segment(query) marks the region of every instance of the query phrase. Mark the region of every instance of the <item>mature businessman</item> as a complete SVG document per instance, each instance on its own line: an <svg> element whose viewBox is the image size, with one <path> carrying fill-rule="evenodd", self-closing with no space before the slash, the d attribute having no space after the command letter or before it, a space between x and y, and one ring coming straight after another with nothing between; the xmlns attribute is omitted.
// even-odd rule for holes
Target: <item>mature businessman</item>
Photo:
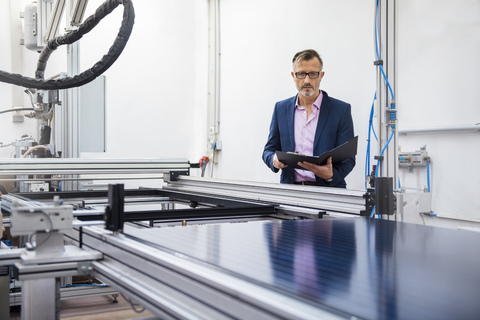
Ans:
<svg viewBox="0 0 480 320"><path fill-rule="evenodd" d="M273 114L268 139L263 152L263 161L275 172L282 170L281 183L311 185L346 188L345 178L351 171L355 165L355 156L339 163L330 157L324 166L306 162L297 163L304 169L295 169L287 166L278 160L275 151L296 152L311 156L317 156L342 144L354 137L353 121L351 115L351 105L331 97L324 91L320 90L320 84L324 74L322 57L314 50L309 49L298 52L292 60L293 66L292 76L299 93L295 96L276 103Z"/></svg>

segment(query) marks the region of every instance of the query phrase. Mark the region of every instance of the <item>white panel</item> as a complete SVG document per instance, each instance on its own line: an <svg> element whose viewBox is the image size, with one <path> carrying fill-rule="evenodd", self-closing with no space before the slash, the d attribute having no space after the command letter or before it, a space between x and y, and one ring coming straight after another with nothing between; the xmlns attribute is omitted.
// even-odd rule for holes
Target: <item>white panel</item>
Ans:
<svg viewBox="0 0 480 320"><path fill-rule="evenodd" d="M223 142L223 150L219 152L219 165L214 171L214 177L244 180L279 182L281 174L275 174L262 162L262 152L268 136L269 127L275 103L296 94L296 89L290 74L294 54L302 49L312 48L317 50L323 58L325 74L320 87L331 96L351 104L355 130L359 137L357 165L347 178L348 188L364 189L364 164L369 113L375 90L374 46L373 41L374 3L370 1L347 0L343 1L279 1L275 0L261 1L248 0L244 1L222 0L220 4L221 40L221 111L220 138Z"/></svg>
<svg viewBox="0 0 480 320"><path fill-rule="evenodd" d="M398 0L398 55L397 68L398 72L397 101L399 129L446 127L472 125L480 122L480 91L478 87L478 77L480 68L480 0L441 1L429 0ZM432 208L436 214L480 220L480 198L477 193L480 188L480 168L477 164L477 160L480 156L480 132L451 132L427 134L410 134L398 137L402 151L416 151L425 145L431 160L431 174ZM403 187L411 188L422 188L427 185L427 174L426 167L420 167L411 172L402 168L399 175ZM451 220L451 226L455 226L457 221Z"/></svg>
<svg viewBox="0 0 480 320"><path fill-rule="evenodd" d="M80 152L105 152L106 140L105 131L106 133L105 122L105 109L106 111L105 99L106 91L105 93L106 80L105 76L100 76L93 81L81 87L80 88Z"/></svg>

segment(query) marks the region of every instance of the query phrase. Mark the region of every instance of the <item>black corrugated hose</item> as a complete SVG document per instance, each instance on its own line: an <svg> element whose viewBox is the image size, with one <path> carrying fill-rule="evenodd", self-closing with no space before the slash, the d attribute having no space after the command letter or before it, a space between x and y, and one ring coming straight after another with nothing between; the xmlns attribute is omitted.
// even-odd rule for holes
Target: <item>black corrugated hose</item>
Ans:
<svg viewBox="0 0 480 320"><path fill-rule="evenodd" d="M40 55L37 65L37 69L35 73L36 78L31 78L16 74L0 71L0 81L24 87L44 90L65 89L81 86L92 81L108 69L117 59L124 49L132 31L135 17L133 5L131 0L106 0L96 11L94 14L87 18L83 24L77 29L69 33L51 40L46 45ZM109 49L108 53L103 56L101 60L96 63L89 69L77 75L56 80L44 80L44 73L47 62L52 52L62 45L66 45L71 44L82 38L82 36L92 30L103 18L114 10L118 5L123 3L124 9L121 27L113 44Z"/></svg>

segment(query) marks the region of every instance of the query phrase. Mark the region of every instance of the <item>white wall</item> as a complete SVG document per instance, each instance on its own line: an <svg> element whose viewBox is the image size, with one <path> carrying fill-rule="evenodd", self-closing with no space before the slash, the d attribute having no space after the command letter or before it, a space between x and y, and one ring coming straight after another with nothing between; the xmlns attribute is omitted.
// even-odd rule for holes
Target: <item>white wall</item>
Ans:
<svg viewBox="0 0 480 320"><path fill-rule="evenodd" d="M189 0L179 1L134 1L135 13L135 25L129 41L124 51L117 61L105 74L107 78L107 152L103 154L83 154L83 157L164 158L186 158L196 162L202 155L206 137L198 134L206 126L207 72L208 45L206 41L208 19L206 2ZM89 34L81 41L81 70L89 68L106 52L113 42L118 31L122 17L123 9L117 9L108 16ZM93 10L104 1L89 1L89 9Z"/></svg>
<svg viewBox="0 0 480 320"><path fill-rule="evenodd" d="M480 0L442 1L425 1L403 0L398 2L398 54L397 63L398 75L397 96L399 129L447 127L473 125L480 123L480 94L478 77L480 73ZM399 136L399 144L402 151L415 151L425 146L432 161L431 166L433 209L437 214L452 217L460 216L469 219L480 220L480 168L477 164L477 160L480 155L480 131L475 132L422 134ZM427 183L426 168L420 168L411 173L403 168L400 175L403 185L414 188L423 188Z"/></svg>
<svg viewBox="0 0 480 320"><path fill-rule="evenodd" d="M351 103L356 133L359 137L359 149L356 168L347 178L348 188L363 189L368 117L375 88L374 49L374 1L234 1L222 0L221 4L222 34L222 56L221 137L223 149L220 153L216 176L233 179L279 181L279 174L272 174L262 162L261 155L266 139L274 102L295 94L295 88L289 75L291 58L295 52L305 48L316 48L324 57L326 74L321 87L331 95ZM412 1L397 1L397 63L396 92L399 129L445 126L472 125L480 122L478 75L480 68L480 1ZM480 154L478 146L480 133L478 132L399 136L400 151L415 151L426 145L431 159L432 210L440 216L480 220L480 200L477 195L480 188L480 168L473 163ZM404 188L421 189L427 185L426 168L416 168L413 174L402 168L399 175ZM417 216L412 221L453 227L460 223L454 220L430 219L423 220ZM314 21L305 17L318 17ZM256 70L263 76L255 76Z"/></svg>
<svg viewBox="0 0 480 320"><path fill-rule="evenodd" d="M20 45L21 31L20 9L23 8L19 1L10 3L10 0L0 0L0 27L0 43L2 43L2 48L0 51L0 70L12 73L18 73L23 74L23 65L21 56L16 55L17 51L23 52ZM0 142L6 145L16 139L18 139L23 135L32 136L37 139L37 125L36 120L27 118L26 117L23 123L12 123L12 113L0 114ZM15 106L31 107L27 100L22 104L17 101L14 102L13 94L21 89L0 82L0 110L10 109ZM0 157L5 158L9 158L14 150L13 146L12 147L0 148ZM20 58L20 63L17 62ZM34 74L29 75L34 77Z"/></svg>
<svg viewBox="0 0 480 320"><path fill-rule="evenodd" d="M340 1L284 0L241 1L220 0L221 28L221 82L220 139L223 143L213 175L218 178L278 182L280 174L273 174L263 163L261 158L275 102L297 93L290 76L292 56L298 51L307 48L315 48L323 56L326 74L320 87L331 95L352 104L355 131L359 136L357 166L347 178L348 188L363 189L368 117L375 89L374 18L375 0L344 0ZM163 158L186 158L194 162L207 153L208 0L154 1L134 1L136 21L131 38L120 58L105 74L107 78L107 153L82 154L82 157ZM397 63L396 94L400 129L480 123L478 76L480 69L480 0L443 1L425 0L397 0ZM478 194L480 173L477 166L471 165L480 154L478 147L479 133L399 136L401 151L414 151L425 145L432 160L433 209L440 214L479 220L480 202ZM82 70L88 68L106 52L119 28L122 9L117 9L80 42ZM22 124L11 124L11 114L0 115L0 141L7 142L25 132L37 132L31 119ZM399 175L403 186L422 189L426 182L425 167L410 173L402 170ZM46 76L65 70L66 52L55 52L48 64ZM0 14L0 42L9 43L10 22L8 12L3 10ZM23 74L33 76L37 54L24 50ZM11 85L0 84L1 110L9 108L11 103ZM12 59L8 49L2 49L0 64L2 70L10 71ZM89 6L90 13L103 1L91 0ZM0 150L0 157L9 157L11 150ZM2 9L14 1L0 0ZM10 15L13 24L22 22ZM192 175L199 175L198 170L193 170Z"/></svg>
<svg viewBox="0 0 480 320"><path fill-rule="evenodd" d="M219 152L219 164L215 176L233 179L279 182L280 174L274 174L263 162L261 156L266 142L273 109L275 102L296 95L296 89L290 74L292 67L291 60L296 52L309 48L316 49L323 58L325 75L320 86L330 95L351 104L355 130L360 139L357 165L347 179L348 188L364 189L363 166L369 112L375 90L375 79L373 35L374 4L369 1L274 1L243 1L221 0L221 117L220 134L224 149Z"/></svg>

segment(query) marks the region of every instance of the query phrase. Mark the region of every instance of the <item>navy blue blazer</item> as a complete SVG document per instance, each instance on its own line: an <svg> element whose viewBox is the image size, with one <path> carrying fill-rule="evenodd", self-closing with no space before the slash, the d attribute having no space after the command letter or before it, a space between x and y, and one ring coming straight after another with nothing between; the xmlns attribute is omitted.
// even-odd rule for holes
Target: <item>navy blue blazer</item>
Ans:
<svg viewBox="0 0 480 320"><path fill-rule="evenodd" d="M328 151L346 142L350 139L354 137L354 131L350 105L344 102L328 96L327 92L323 91L323 96L319 118L314 141L314 156L318 156L324 152ZM263 152L263 162L275 172L279 172L273 165L273 157L276 151L291 152L295 152L294 125L294 115L297 96L295 96L276 103L273 114L268 139ZM320 186L339 187L346 188L345 178L355 166L355 156L342 162L333 164L333 180L328 182L316 176L316 183ZM294 183L294 168L282 168L281 183Z"/></svg>

